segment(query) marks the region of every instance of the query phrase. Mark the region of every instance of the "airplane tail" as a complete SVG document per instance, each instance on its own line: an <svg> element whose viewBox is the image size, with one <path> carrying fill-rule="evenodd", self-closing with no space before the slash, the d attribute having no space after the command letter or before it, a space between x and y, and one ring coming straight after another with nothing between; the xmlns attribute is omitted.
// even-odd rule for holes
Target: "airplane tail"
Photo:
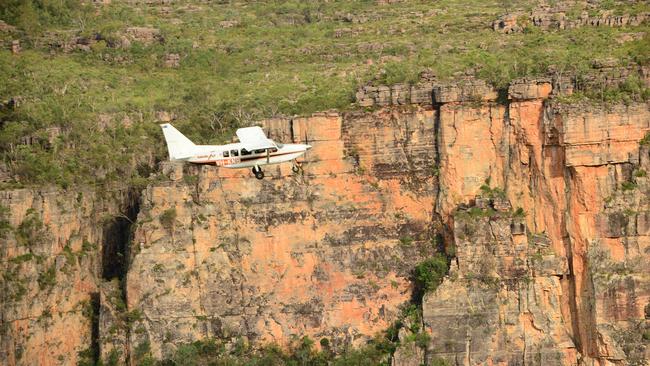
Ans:
<svg viewBox="0 0 650 366"><path fill-rule="evenodd" d="M194 155L196 145L176 129L170 124L161 124L161 126L167 145L170 160L184 160Z"/></svg>

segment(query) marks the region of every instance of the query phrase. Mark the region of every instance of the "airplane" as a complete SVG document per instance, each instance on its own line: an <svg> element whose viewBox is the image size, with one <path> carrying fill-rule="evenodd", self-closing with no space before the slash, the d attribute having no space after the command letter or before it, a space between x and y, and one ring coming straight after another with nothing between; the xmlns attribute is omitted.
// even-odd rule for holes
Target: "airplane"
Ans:
<svg viewBox="0 0 650 366"><path fill-rule="evenodd" d="M196 164L205 164L228 168L245 168L252 167L252 172L257 179L264 179L264 173L262 169L263 165L277 164L291 161L293 163L292 170L296 173L301 169L296 159L306 153L312 146L304 144L282 144L267 138L262 128L257 126L253 127L240 128L235 132L240 142L223 145L196 145L169 123L160 124L167 144L170 161L184 161Z"/></svg>

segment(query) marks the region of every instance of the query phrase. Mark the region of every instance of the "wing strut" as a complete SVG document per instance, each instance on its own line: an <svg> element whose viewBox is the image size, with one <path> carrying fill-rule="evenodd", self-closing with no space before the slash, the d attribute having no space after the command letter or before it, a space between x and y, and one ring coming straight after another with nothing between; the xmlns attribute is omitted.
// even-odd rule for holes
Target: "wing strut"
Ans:
<svg viewBox="0 0 650 366"><path fill-rule="evenodd" d="M266 158L267 158L266 160L268 161L266 161L268 165L270 162L270 149L267 148L266 151L266 156L267 154Z"/></svg>

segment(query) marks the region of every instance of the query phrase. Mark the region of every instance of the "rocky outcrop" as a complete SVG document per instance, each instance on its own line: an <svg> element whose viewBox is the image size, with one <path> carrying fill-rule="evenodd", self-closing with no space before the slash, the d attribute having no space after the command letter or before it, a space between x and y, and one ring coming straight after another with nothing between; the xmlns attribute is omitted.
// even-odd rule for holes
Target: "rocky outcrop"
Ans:
<svg viewBox="0 0 650 366"><path fill-rule="evenodd" d="M492 23L492 30L507 34L521 32L529 25L540 28L544 30L558 30L571 29L583 27L632 27L642 25L650 19L650 13L628 14L614 15L609 12L603 12L597 15L590 15L588 11L583 11L577 18L568 16L567 13L568 9L562 4L554 8L548 7L540 7L527 14L516 13L516 14L504 14Z"/></svg>

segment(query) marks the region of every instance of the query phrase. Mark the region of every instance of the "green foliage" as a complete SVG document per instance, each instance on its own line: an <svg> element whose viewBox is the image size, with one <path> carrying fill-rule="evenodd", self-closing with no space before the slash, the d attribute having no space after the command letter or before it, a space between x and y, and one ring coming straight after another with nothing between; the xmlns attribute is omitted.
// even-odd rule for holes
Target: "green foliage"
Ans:
<svg viewBox="0 0 650 366"><path fill-rule="evenodd" d="M19 264L30 261L34 258L34 255L31 253L27 253L15 257L9 260L13 263L18 264Z"/></svg>
<svg viewBox="0 0 650 366"><path fill-rule="evenodd" d="M106 366L117 366L119 365L119 361L120 355L121 352L116 349L112 349L109 353L105 363Z"/></svg>
<svg viewBox="0 0 650 366"><path fill-rule="evenodd" d="M44 272L39 273L37 281L39 285L40 290L43 290L52 287L56 284L56 268L54 264L50 265Z"/></svg>
<svg viewBox="0 0 650 366"><path fill-rule="evenodd" d="M149 341L143 341L137 345L133 350L133 357L137 366L148 366L150 365L153 366L155 363L155 361L151 355L151 346Z"/></svg>
<svg viewBox="0 0 650 366"><path fill-rule="evenodd" d="M313 340L307 337L295 338L289 348L284 350L277 346L272 344L259 349L250 348L241 342L230 350L220 341L213 339L206 339L180 345L172 355L158 364L174 366L222 365L237 366L274 366L278 365L295 366L301 365L324 366L366 366L387 365L386 361L388 354L383 348L382 341L374 340L361 348L344 350L340 355L336 356L326 348L330 346L325 347L321 341L324 351L315 351Z"/></svg>
<svg viewBox="0 0 650 366"><path fill-rule="evenodd" d="M634 182L628 181L621 183L621 189L624 191L629 191L633 190L637 188L637 184Z"/></svg>
<svg viewBox="0 0 650 366"><path fill-rule="evenodd" d="M413 238L409 236L404 236L406 237L402 237L399 239L400 245L407 246L411 246L413 243Z"/></svg>
<svg viewBox="0 0 650 366"><path fill-rule="evenodd" d="M649 132L639 141L639 145L643 146L647 146L650 145L650 132Z"/></svg>
<svg viewBox="0 0 650 366"><path fill-rule="evenodd" d="M424 332L420 332L418 333L414 333L409 335L405 340L405 342L412 342L416 343L417 346L423 349L426 349L431 341L431 337L428 333Z"/></svg>
<svg viewBox="0 0 650 366"><path fill-rule="evenodd" d="M434 291L441 283L449 268L447 258L440 254L436 254L436 255L422 262L415 267L414 275L415 285L418 292L423 295L425 293Z"/></svg>
<svg viewBox="0 0 650 366"><path fill-rule="evenodd" d="M9 208L2 205L0 205L0 239L6 238L6 234L12 230L13 229L9 221L9 218L10 212Z"/></svg>
<svg viewBox="0 0 650 366"><path fill-rule="evenodd" d="M490 186L490 180L489 177L481 187L480 186L481 196L482 196L486 198L493 199L498 198L503 199L507 196L504 190L500 188L496 187L492 188Z"/></svg>
<svg viewBox="0 0 650 366"><path fill-rule="evenodd" d="M647 366L646 352L647 342L650 338L648 335L650 332L650 325L646 325L644 321L630 321L625 328L620 328L616 327L613 332L613 338L621 348L625 354L627 364L631 366Z"/></svg>
<svg viewBox="0 0 650 366"><path fill-rule="evenodd" d="M159 218L161 225L165 228L170 231L172 230L175 224L177 216L177 213L175 208L171 208L166 210L161 214Z"/></svg>
<svg viewBox="0 0 650 366"><path fill-rule="evenodd" d="M124 313L123 318L129 328L134 323L142 320L142 312L138 309L134 309L129 312Z"/></svg>
<svg viewBox="0 0 650 366"><path fill-rule="evenodd" d="M523 218L527 215L526 214L523 208L519 207L512 213L512 215L513 217L518 218Z"/></svg>
<svg viewBox="0 0 650 366"><path fill-rule="evenodd" d="M19 245L34 246L43 240L45 234L44 225L41 219L34 209L29 209L27 210L25 218L17 228L15 234Z"/></svg>
<svg viewBox="0 0 650 366"><path fill-rule="evenodd" d="M448 361L442 358L434 356L435 357L431 358L428 364L428 365L433 366L451 366L452 364Z"/></svg>
<svg viewBox="0 0 650 366"><path fill-rule="evenodd" d="M77 0L5 0L0 3L0 18L11 24L29 32L40 31L46 26L57 25L68 25L79 24L78 22L89 15L92 8L88 3Z"/></svg>
<svg viewBox="0 0 650 366"><path fill-rule="evenodd" d="M95 363L96 352L94 348L90 347L78 352L77 366L97 366Z"/></svg>

